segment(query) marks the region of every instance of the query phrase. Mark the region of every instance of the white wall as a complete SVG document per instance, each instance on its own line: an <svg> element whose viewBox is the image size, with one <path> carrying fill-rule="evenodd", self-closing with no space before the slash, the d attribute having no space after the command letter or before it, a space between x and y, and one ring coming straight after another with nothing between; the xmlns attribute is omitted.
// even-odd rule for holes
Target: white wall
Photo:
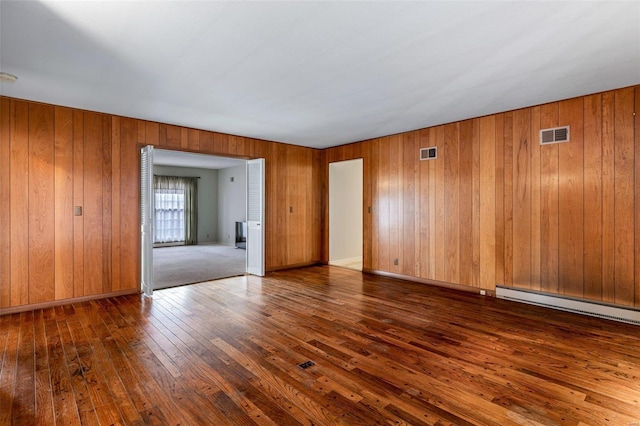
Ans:
<svg viewBox="0 0 640 426"><path fill-rule="evenodd" d="M215 242L218 240L218 170L154 165L154 174L169 176L177 176L190 177L199 176L198 185L198 243Z"/></svg>
<svg viewBox="0 0 640 426"><path fill-rule="evenodd" d="M329 260L334 261L357 258L362 256L363 234L363 159L329 163Z"/></svg>
<svg viewBox="0 0 640 426"><path fill-rule="evenodd" d="M218 170L218 228L219 232L218 237L218 242L229 245L235 245L235 221L246 221L246 165L239 166Z"/></svg>

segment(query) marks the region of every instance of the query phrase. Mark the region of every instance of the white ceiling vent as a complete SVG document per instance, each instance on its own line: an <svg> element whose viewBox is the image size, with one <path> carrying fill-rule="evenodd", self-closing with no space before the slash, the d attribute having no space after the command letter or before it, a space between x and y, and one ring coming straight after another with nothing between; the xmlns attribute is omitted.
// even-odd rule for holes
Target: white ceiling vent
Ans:
<svg viewBox="0 0 640 426"><path fill-rule="evenodd" d="M436 159L437 157L437 147L426 147L428 148L424 148L420 149L420 160L427 160Z"/></svg>
<svg viewBox="0 0 640 426"><path fill-rule="evenodd" d="M557 143L564 142L568 142L570 139L570 126L561 127L545 129L540 130L540 143L541 145Z"/></svg>

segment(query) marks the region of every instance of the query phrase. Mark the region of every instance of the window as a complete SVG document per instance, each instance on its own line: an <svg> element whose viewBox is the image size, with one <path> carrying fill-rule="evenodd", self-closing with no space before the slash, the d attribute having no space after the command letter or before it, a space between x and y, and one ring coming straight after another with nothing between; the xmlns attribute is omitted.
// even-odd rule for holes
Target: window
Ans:
<svg viewBox="0 0 640 426"><path fill-rule="evenodd" d="M185 197L184 190L180 189L154 189L154 196L155 219L154 228L154 243L157 244L181 242L185 242Z"/></svg>
<svg viewBox="0 0 640 426"><path fill-rule="evenodd" d="M192 245L197 244L197 177L160 176L156 175L154 179L154 244L161 244L182 243L186 245Z"/></svg>

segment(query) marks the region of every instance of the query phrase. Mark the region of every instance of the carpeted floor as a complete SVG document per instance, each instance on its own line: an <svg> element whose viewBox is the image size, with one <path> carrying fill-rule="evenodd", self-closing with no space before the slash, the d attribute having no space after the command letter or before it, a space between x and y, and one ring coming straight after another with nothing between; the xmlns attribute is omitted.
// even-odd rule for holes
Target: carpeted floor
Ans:
<svg viewBox="0 0 640 426"><path fill-rule="evenodd" d="M158 289L228 277L244 274L246 269L245 262L246 251L225 245L213 244L203 245L153 248L153 259L154 289Z"/></svg>

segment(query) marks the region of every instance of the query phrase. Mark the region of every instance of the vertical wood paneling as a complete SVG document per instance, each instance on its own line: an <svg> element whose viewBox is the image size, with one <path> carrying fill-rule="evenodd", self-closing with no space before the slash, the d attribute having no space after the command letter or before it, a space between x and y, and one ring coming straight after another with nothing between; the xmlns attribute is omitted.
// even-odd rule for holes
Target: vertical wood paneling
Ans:
<svg viewBox="0 0 640 426"><path fill-rule="evenodd" d="M73 165L74 169L73 180L73 190L74 206L84 207L84 111L73 110ZM76 216L74 214L73 223L73 238L74 244L73 253L74 283L74 297L79 297L84 296L84 215Z"/></svg>
<svg viewBox="0 0 640 426"><path fill-rule="evenodd" d="M602 276L603 266L602 262L603 226L603 160L601 127L602 123L602 95L592 95L584 99L584 219L584 296L591 299L602 300Z"/></svg>
<svg viewBox="0 0 640 426"><path fill-rule="evenodd" d="M404 229L409 229L415 226L415 220L417 213L415 204L416 182L416 176L419 150L416 147L416 132L409 132L403 135L403 174L401 183L400 183L403 202L400 212L403 218L402 223ZM401 232L402 253L401 254L402 274L412 276L417 276L416 271L416 262L415 243L417 238L419 238L418 229L413 232Z"/></svg>
<svg viewBox="0 0 640 426"><path fill-rule="evenodd" d="M146 138L146 126L142 120L136 120L137 125L136 129L137 131L137 135L136 139L140 144L147 145Z"/></svg>
<svg viewBox="0 0 640 426"><path fill-rule="evenodd" d="M74 226L73 167L73 110L56 106L54 123L55 135L54 145L55 149L55 195L55 299L65 299L74 297L74 271L73 267L74 253L74 247L73 230Z"/></svg>
<svg viewBox="0 0 640 426"><path fill-rule="evenodd" d="M455 283L459 283L460 278L459 267L460 263L459 242L459 232L460 228L459 211L460 178L459 171L459 123L444 125L444 173L446 177L445 181L444 206L444 224L445 231L444 240L445 262L445 272L444 281Z"/></svg>
<svg viewBox="0 0 640 426"><path fill-rule="evenodd" d="M421 242L421 228L422 222L420 202L421 197L420 192L421 183L420 180L420 168L419 151L421 142L420 139L421 135L420 131L414 131L413 147L412 147L414 159L413 172L414 183L413 196L414 216L409 218L409 223L413 222L413 227L415 234L413 241L413 260L414 276L421 277L421 258L420 254Z"/></svg>
<svg viewBox="0 0 640 426"><path fill-rule="evenodd" d="M502 136L504 143L504 254L504 284L507 286L513 286L513 199L514 177L513 156L514 149L513 144L513 112L506 112L504 116L503 132Z"/></svg>
<svg viewBox="0 0 640 426"><path fill-rule="evenodd" d="M380 202L381 198L380 191L380 181L381 177L380 168L380 139L374 139L369 143L371 152L370 170L371 176L371 269L377 270L381 270L379 254L380 230ZM324 235L328 234L325 230Z"/></svg>
<svg viewBox="0 0 640 426"><path fill-rule="evenodd" d="M559 248L558 235L558 207L558 176L559 172L558 159L558 144L553 144L541 147L541 274L541 282L540 287L542 291L554 293L558 293L558 252ZM541 106L541 128L558 127L558 103L553 103Z"/></svg>
<svg viewBox="0 0 640 426"><path fill-rule="evenodd" d="M443 155L441 160L431 162L433 166L430 165L433 185L430 189L430 193L434 194L430 207L431 211L435 212L432 219L431 226L432 233L431 248L433 255L435 266L434 270L435 274L435 280L442 281L446 281L446 274L445 231L446 209L445 208L446 185L445 173L446 155L447 155L445 143L445 126L438 126L431 129L429 134L431 142L430 145L438 148L439 156Z"/></svg>
<svg viewBox="0 0 640 426"><path fill-rule="evenodd" d="M217 153L224 153L229 151L228 139L228 135L219 133L214 133L214 152Z"/></svg>
<svg viewBox="0 0 640 426"><path fill-rule="evenodd" d="M458 283L469 286L473 285L473 273L472 269L473 265L473 245L474 241L473 214L473 124L472 120L467 120L460 123L459 130L459 149L458 162L459 178L458 201L458 250L459 254L458 263Z"/></svg>
<svg viewBox="0 0 640 426"><path fill-rule="evenodd" d="M188 146L189 150L195 151L199 151L200 149L200 131L193 129L188 129Z"/></svg>
<svg viewBox="0 0 640 426"><path fill-rule="evenodd" d="M473 223L472 238L472 261L470 270L471 276L471 285L478 288L480 284L480 119L474 119L472 122L472 153L473 159L471 196L472 194L472 208L471 219Z"/></svg>
<svg viewBox="0 0 640 426"><path fill-rule="evenodd" d="M31 103L29 107L29 198L28 206L29 246L29 303L38 303L53 300L55 296L55 260L54 256L55 236L55 203L54 142L54 107L46 105Z"/></svg>
<svg viewBox="0 0 640 426"><path fill-rule="evenodd" d="M273 209L271 215L272 219L270 223L276 223L276 228L286 232L289 221L290 209L286 193L288 176L290 167L287 166L288 159L287 152L284 145L278 144L276 148L276 152L274 156L274 171L276 175L274 180L275 186L274 185L275 192L273 198L278 206L284 206L283 214L277 215ZM271 248L272 263L280 259L287 259L287 248L282 244L277 244L275 240ZM224 139L226 141L226 134Z"/></svg>
<svg viewBox="0 0 640 426"><path fill-rule="evenodd" d="M558 144L559 152L559 176L561 177L559 191L559 274L560 292L569 296L583 297L583 255L584 251L583 236L583 219L584 215L583 192L583 140L582 136L583 116L583 101L581 97L567 101L559 102L559 122L569 124L572 130L570 142Z"/></svg>
<svg viewBox="0 0 640 426"><path fill-rule="evenodd" d="M389 260L390 256L390 183L390 137L385 137L380 139L379 144L379 163L378 200L378 253L379 269L385 271L390 271L390 264Z"/></svg>
<svg viewBox="0 0 640 426"><path fill-rule="evenodd" d="M84 222L84 295L95 295L102 293L103 279L103 227L103 140L102 115L97 113L84 112L84 206L83 210Z"/></svg>
<svg viewBox="0 0 640 426"><path fill-rule="evenodd" d="M11 100L4 98L0 98L0 205L3 206L0 210L0 241L0 308L5 308L11 305L11 226L11 192L10 188L11 182L11 134L10 130L11 126Z"/></svg>
<svg viewBox="0 0 640 426"><path fill-rule="evenodd" d="M317 225L325 223L325 210L326 204L324 194L324 189L327 171L326 162L326 151L322 150L313 150L310 154L312 157L312 164L311 171L312 179L311 186L319 191L308 191L311 200L307 208L310 213L310 222L305 230L310 233L310 237L312 241L312 251L309 257L327 262L329 258L324 256L324 233L320 232L313 232ZM363 262L370 262L370 238L366 238L362 240L369 243L367 253L367 245L363 249ZM363 232L366 237L370 232L370 223L367 222L366 214L363 223ZM370 192L367 194L367 181L364 184L364 203L370 202ZM250 151L253 152L253 145Z"/></svg>
<svg viewBox="0 0 640 426"><path fill-rule="evenodd" d="M134 209L121 209L120 214L120 273L118 286L120 290L140 288L140 282L140 184L140 149L137 139L137 127L135 119L120 118L120 179L122 183L120 187L120 202L122 206L139 206Z"/></svg>
<svg viewBox="0 0 640 426"><path fill-rule="evenodd" d="M364 158L364 267L490 289L497 283L630 305L640 305L640 271L635 262L640 260L640 197L634 196L640 180L634 159L640 152L633 112L638 108L637 88L629 88L366 141L321 151L168 125L0 98L1 176L7 175L0 196L10 207L0 213L0 230L10 235L0 243L0 254L7 252L0 278L9 283L0 290L0 308L120 290L135 290L139 285L139 149L142 144L214 154L264 157L267 161L266 269L323 259L326 255L327 162ZM571 143L539 146L538 129L571 124ZM418 147L439 146L438 160L419 162ZM74 204L84 208L84 216L72 216Z"/></svg>
<svg viewBox="0 0 640 426"><path fill-rule="evenodd" d="M278 144L272 144L264 151L265 165L265 193L271 194L271 200L275 200L278 193L278 183L279 179L278 174L277 152ZM277 215L275 215L275 209L265 208L265 220L266 224L265 237L265 261L267 265L274 265L274 258L277 248L277 236L268 231L273 227L276 229L282 229L277 227ZM215 145L215 133L214 135L214 147Z"/></svg>
<svg viewBox="0 0 640 426"><path fill-rule="evenodd" d="M147 145L152 145L159 148L160 142L160 136L159 123L145 121L139 123L145 126L145 136L144 143ZM112 129L114 132L118 132L118 136L119 136L119 117L113 117L112 126L117 127L118 130ZM114 170L116 170L115 163L114 164ZM117 120L118 124L116 125Z"/></svg>
<svg viewBox="0 0 640 426"><path fill-rule="evenodd" d="M521 288L531 288L531 282L531 183L531 169L530 165L531 153L530 126L530 109L521 109L513 112L512 167L511 171L513 183L512 189L513 193L512 200L512 242L509 246L512 253L513 286Z"/></svg>
<svg viewBox="0 0 640 426"><path fill-rule="evenodd" d="M505 243L504 214L504 163L505 159L504 152L504 140L503 136L504 128L504 114L497 114L495 124L495 145L496 177L496 191L495 193L496 201L495 232L496 230L495 249L496 262L495 265L495 276L496 284L500 285L504 285L505 281L504 270L504 247Z"/></svg>
<svg viewBox="0 0 640 426"><path fill-rule="evenodd" d="M172 125L166 125L166 148L168 149L179 150L181 147L181 131L180 127Z"/></svg>
<svg viewBox="0 0 640 426"><path fill-rule="evenodd" d="M402 194L401 179L403 166L402 161L402 138L398 135L389 136L390 145L389 168L389 173L388 177L389 183L388 191L389 207L389 221L388 225L389 233L389 271L396 273L402 273L402 264L400 263L402 239L405 236L399 234L403 228L402 217Z"/></svg>
<svg viewBox="0 0 640 426"><path fill-rule="evenodd" d="M435 214L431 209L430 201L434 195L430 191L433 180L430 174L431 167L435 161L419 161L419 175L418 196L419 200L417 204L419 212L416 216L416 231L419 232L419 245L417 250L417 254L419 258L419 277L433 279L433 272L434 262L431 256L432 252L432 248L430 244L431 236L431 217ZM418 149L430 147L429 134L429 129L421 129L418 135Z"/></svg>
<svg viewBox="0 0 640 426"><path fill-rule="evenodd" d="M121 235L120 230L121 210L120 187L122 183L120 178L121 164L121 159L120 146L121 142L120 133L120 117L111 117L111 133L110 137L111 145L111 225L111 233L110 237L111 245L111 266L110 270L111 282L111 290L114 291L120 290L120 249ZM158 126L151 126L149 122L139 122L139 125L145 126L145 136L144 143L157 146L158 142Z"/></svg>
<svg viewBox="0 0 640 426"><path fill-rule="evenodd" d="M159 125L158 132L158 147L161 148L166 148L167 146L168 132L167 125L165 124L160 123Z"/></svg>
<svg viewBox="0 0 640 426"><path fill-rule="evenodd" d="M200 143L200 151L204 153L214 153L214 136L212 132L200 131L199 141ZM259 158L263 158L263 155L256 154L255 157Z"/></svg>
<svg viewBox="0 0 640 426"><path fill-rule="evenodd" d="M267 196L266 265L269 269L321 259L323 239L322 230L323 213L316 207L323 204L324 151L195 130L175 126L0 98L2 102L3 149L7 151L2 170L8 177L0 195L8 197L6 215L0 218L0 225L11 234L4 246L7 269L0 271L7 283L0 295L0 308L125 290L136 290L139 285L140 252L139 231L139 147L145 144L227 155L251 155L256 152L267 160L266 176ZM362 156L363 144L356 144L341 151L346 156ZM74 205L84 208L82 216L74 216ZM10 225L12 218L19 218L18 226ZM45 232L41 232L43 219L47 219ZM41 111L51 111L45 119ZM288 219L289 207L294 207Z"/></svg>
<svg viewBox="0 0 640 426"><path fill-rule="evenodd" d="M640 231L635 231L635 223L640 221L638 210L629 206L640 203L635 197L636 175L629 172L635 167L633 138L637 138L632 121L632 104L638 102L631 94L635 88L593 95L402 134L404 154L401 158L384 149L385 141L395 141L396 136L364 142L374 148L378 142L382 146L371 172L374 218L371 244L380 259L372 268L393 272L396 246L393 235L412 235L415 265L411 265L406 258L411 254L406 241L401 245L402 274L492 289L496 283L599 300L636 303L640 275L630 257L639 257ZM569 124L572 134L570 143L539 146L539 130ZM438 161L420 162L412 173L409 150L436 145L441 141ZM329 150L328 158L348 156L356 144ZM397 207L402 213L394 217ZM631 265L635 274L631 280Z"/></svg>
<svg viewBox="0 0 640 426"><path fill-rule="evenodd" d="M112 160L112 131L111 127L112 121L110 117L106 116L102 116L102 169L102 237L102 285L101 292L105 293L113 291L112 258L112 218L113 214L112 199L112 183L113 179ZM138 130L146 131L143 122L139 121ZM138 138L139 141L144 141L146 136L139 133Z"/></svg>
<svg viewBox="0 0 640 426"><path fill-rule="evenodd" d="M635 307L640 306L640 196L637 195L637 191L640 191L640 172L635 172L635 186L634 190L635 200L635 233L634 241L635 245L635 254L634 258L635 270L634 303ZM636 87L634 90L634 115L635 161L634 166L637 168L640 163L640 87Z"/></svg>
<svg viewBox="0 0 640 426"><path fill-rule="evenodd" d="M602 276L603 287L602 292L603 301L613 303L615 299L615 172L615 142L614 138L615 112L615 99L614 92L604 92L602 96L602 183L603 187L602 194Z"/></svg>
<svg viewBox="0 0 640 426"><path fill-rule="evenodd" d="M180 149L183 150L189 150L189 135L190 129L182 127L179 127L180 141Z"/></svg>
<svg viewBox="0 0 640 426"><path fill-rule="evenodd" d="M530 137L531 163L530 161L531 179L531 260L530 288L536 291L540 291L541 276L541 238L540 234L541 228L541 191L541 147L539 142L541 107L532 107L531 112Z"/></svg>
<svg viewBox="0 0 640 426"><path fill-rule="evenodd" d="M480 260L479 264L480 288L493 289L496 282L496 219L496 143L495 116L488 116L480 119L480 136L479 163L480 183L479 187L480 205L479 215L480 225L480 245L479 250Z"/></svg>
<svg viewBox="0 0 640 426"><path fill-rule="evenodd" d="M635 240L633 231L635 215L634 210L635 205L634 194L634 136L633 127L634 91L632 87L615 91L615 127L614 134L615 147L614 160L615 172L614 176L615 182L615 218L615 303L622 304L632 304L635 298L634 291L634 255L635 251L634 244Z"/></svg>

